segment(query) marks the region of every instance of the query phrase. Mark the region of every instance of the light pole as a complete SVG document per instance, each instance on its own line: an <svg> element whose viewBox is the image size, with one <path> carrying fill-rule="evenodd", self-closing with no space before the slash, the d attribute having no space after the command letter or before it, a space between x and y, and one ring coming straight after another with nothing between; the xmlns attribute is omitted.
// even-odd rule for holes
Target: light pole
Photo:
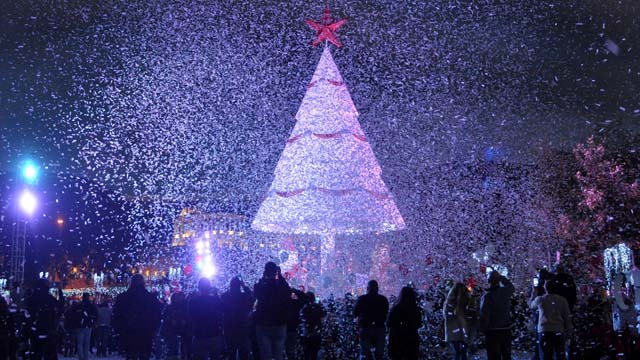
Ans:
<svg viewBox="0 0 640 360"><path fill-rule="evenodd" d="M26 259L25 256L25 249L28 221L35 211L38 206L38 200L34 193L27 187L36 183L38 179L39 168L29 160L20 165L20 177L25 186L17 197L16 210L17 221L14 223L12 235L12 243L10 257L10 278L13 282L21 285L24 281L24 275Z"/></svg>
<svg viewBox="0 0 640 360"><path fill-rule="evenodd" d="M17 215L18 219L14 225L12 235L12 244L10 258L10 264L11 278L14 283L22 284L24 280L25 260L25 248L28 224L28 220L37 207L37 200L34 194L26 188L19 195L18 200L19 210Z"/></svg>

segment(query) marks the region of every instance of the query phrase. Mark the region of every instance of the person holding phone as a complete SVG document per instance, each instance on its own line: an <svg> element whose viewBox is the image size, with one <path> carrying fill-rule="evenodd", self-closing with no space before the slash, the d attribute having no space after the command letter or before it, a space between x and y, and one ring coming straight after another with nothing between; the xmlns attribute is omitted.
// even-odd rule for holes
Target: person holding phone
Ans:
<svg viewBox="0 0 640 360"><path fill-rule="evenodd" d="M249 319L253 306L255 300L252 291L243 282L241 276L237 276L231 279L229 290L222 295L223 313L223 324L226 349L230 359L248 360L251 346L249 335Z"/></svg>
<svg viewBox="0 0 640 360"><path fill-rule="evenodd" d="M284 356L284 350L286 337L287 309L289 304L291 291L288 284L282 275L279 267L274 262L266 262L263 276L254 287L254 293L257 301L254 316L254 320L256 327L256 335L259 348L261 360L282 360Z"/></svg>
<svg viewBox="0 0 640 360"><path fill-rule="evenodd" d="M321 342L322 336L321 332L323 319L327 314L320 302L320 298L315 296L314 292L307 292L305 297L306 299L306 303L300 312L302 324L302 341L304 357L305 360L317 360L319 351L321 347Z"/></svg>

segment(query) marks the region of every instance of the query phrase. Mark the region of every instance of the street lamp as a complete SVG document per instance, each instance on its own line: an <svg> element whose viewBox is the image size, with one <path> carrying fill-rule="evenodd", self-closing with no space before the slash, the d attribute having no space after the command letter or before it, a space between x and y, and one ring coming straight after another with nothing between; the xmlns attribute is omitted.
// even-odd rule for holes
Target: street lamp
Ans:
<svg viewBox="0 0 640 360"><path fill-rule="evenodd" d="M33 163L31 161L27 161L22 165L21 174L23 179L26 183L31 184L35 183L37 181L39 170L37 166Z"/></svg>
<svg viewBox="0 0 640 360"><path fill-rule="evenodd" d="M21 209L27 216L31 216L37 207L38 204L37 199L33 193L27 189L24 189L20 195L19 200L19 204Z"/></svg>
<svg viewBox="0 0 640 360"><path fill-rule="evenodd" d="M16 198L16 209L23 214L16 214L18 218L14 225L12 236L11 254L10 261L10 270L12 281L16 282L20 285L24 280L25 262L25 247L28 223L29 218L33 215L38 206L38 199L29 188L37 182L39 174L39 166L28 160L21 163L19 169L20 173L19 178L25 187Z"/></svg>

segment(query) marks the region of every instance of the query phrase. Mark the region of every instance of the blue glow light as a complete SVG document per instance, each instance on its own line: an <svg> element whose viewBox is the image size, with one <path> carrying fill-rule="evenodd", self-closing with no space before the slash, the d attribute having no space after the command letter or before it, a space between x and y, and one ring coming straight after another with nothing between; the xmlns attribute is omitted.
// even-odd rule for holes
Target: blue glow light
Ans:
<svg viewBox="0 0 640 360"><path fill-rule="evenodd" d="M22 167L22 176L24 180L28 183L34 183L37 179L39 171L37 166L33 164L34 163L27 161Z"/></svg>

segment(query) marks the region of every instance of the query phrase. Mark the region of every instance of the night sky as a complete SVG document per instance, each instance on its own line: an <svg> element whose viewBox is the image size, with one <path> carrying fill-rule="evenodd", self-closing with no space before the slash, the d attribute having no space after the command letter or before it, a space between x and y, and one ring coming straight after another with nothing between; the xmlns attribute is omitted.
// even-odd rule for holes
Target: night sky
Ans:
<svg viewBox="0 0 640 360"><path fill-rule="evenodd" d="M322 51L309 45L314 35L303 19L320 17L325 2L293 1L163 1L147 2L95 1L17 1L4 3L0 15L0 171L4 171L4 193L10 193L17 164L24 158L34 158L70 185L83 178L115 199L134 201L128 220L136 229L147 228L164 241L172 218L181 206L196 206L206 210L255 214L295 121L294 117ZM349 19L338 33L345 47L331 50L360 115L359 120L383 170L383 176L407 222L408 239L431 237L430 224L446 222L449 213L428 213L423 206L456 198L447 191L433 191L445 169L467 168L494 156L519 166L532 166L540 149L565 152L594 133L622 151L635 153L640 125L640 5L634 0L436 1L329 1L334 17ZM474 187L455 169L451 175L461 188ZM5 196L3 206L6 214L9 201Z"/></svg>

